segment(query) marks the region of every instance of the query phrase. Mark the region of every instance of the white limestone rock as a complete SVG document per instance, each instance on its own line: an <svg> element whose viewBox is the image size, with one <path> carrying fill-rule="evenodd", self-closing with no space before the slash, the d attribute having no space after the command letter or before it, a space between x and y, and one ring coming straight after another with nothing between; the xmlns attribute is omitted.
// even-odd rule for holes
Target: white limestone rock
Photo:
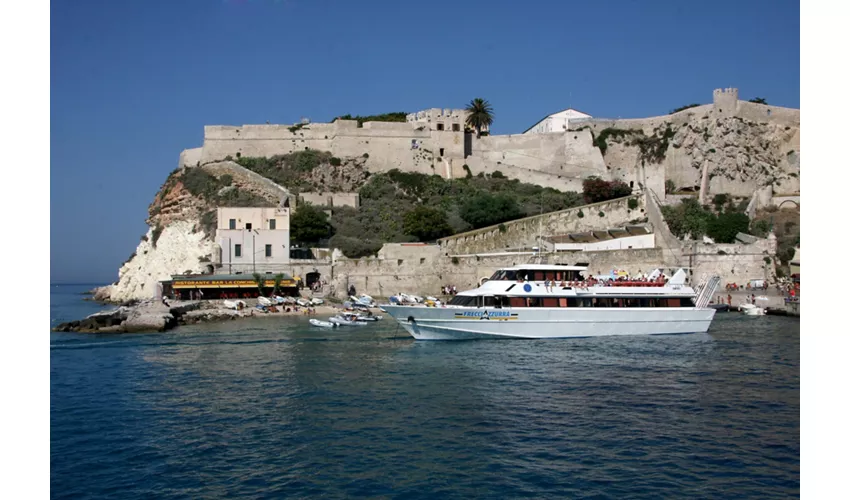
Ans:
<svg viewBox="0 0 850 500"><path fill-rule="evenodd" d="M145 239L140 242L136 250L135 256L120 268L118 284L112 286L109 295L110 300L117 302L150 299L156 297L158 281L170 279L172 275L188 272L201 273L207 264L199 262L201 258L215 253L217 246L200 230L193 232L194 228L200 224L197 220L187 220L185 221L175 221L165 227L157 240L156 245L153 244L153 228L149 229Z"/></svg>

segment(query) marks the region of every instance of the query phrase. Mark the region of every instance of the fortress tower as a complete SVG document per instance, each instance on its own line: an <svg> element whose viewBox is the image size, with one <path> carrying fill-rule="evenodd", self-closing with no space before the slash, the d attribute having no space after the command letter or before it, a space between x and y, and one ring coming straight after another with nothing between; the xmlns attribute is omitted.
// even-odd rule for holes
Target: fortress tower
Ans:
<svg viewBox="0 0 850 500"><path fill-rule="evenodd" d="M713 92L713 99L714 109L716 113L722 116L734 116L737 114L738 100L738 88L727 88L725 89L715 89Z"/></svg>

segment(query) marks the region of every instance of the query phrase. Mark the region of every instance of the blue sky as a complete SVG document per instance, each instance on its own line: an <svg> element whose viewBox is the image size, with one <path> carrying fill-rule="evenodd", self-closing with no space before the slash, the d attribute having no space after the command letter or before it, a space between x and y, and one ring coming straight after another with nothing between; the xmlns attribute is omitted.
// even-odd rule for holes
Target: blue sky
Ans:
<svg viewBox="0 0 850 500"><path fill-rule="evenodd" d="M739 87L741 98L765 97L770 104L798 108L800 99L799 1L609 1L605 2L427 1L236 0L116 1L63 0L51 2L51 282L115 282L118 269L146 231L147 208L168 173L176 167L180 150L202 145L204 124L293 123L304 117L323 122L345 113L364 114L464 106L472 97L488 98L495 110L494 134L519 133L547 114L570 106L599 117L638 117L664 114L683 104L710 102L714 87Z"/></svg>

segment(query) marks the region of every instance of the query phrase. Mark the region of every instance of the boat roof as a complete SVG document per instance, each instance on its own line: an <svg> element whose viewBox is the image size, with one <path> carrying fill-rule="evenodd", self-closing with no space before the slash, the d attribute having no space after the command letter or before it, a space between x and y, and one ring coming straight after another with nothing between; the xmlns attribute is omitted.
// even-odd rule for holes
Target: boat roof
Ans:
<svg viewBox="0 0 850 500"><path fill-rule="evenodd" d="M587 266L575 266L560 264L519 264L511 267L501 268L499 270L553 270L557 271L572 270L580 271L587 270Z"/></svg>

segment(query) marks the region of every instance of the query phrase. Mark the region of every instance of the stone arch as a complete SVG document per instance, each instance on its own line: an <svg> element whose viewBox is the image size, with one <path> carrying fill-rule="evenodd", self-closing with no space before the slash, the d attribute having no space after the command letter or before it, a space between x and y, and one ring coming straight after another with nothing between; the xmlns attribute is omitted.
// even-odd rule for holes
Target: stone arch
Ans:
<svg viewBox="0 0 850 500"><path fill-rule="evenodd" d="M789 200L784 200L779 204L778 208L781 209L785 207L790 208L792 204L794 209L795 208L799 210L800 206L798 201L793 200L787 199Z"/></svg>

